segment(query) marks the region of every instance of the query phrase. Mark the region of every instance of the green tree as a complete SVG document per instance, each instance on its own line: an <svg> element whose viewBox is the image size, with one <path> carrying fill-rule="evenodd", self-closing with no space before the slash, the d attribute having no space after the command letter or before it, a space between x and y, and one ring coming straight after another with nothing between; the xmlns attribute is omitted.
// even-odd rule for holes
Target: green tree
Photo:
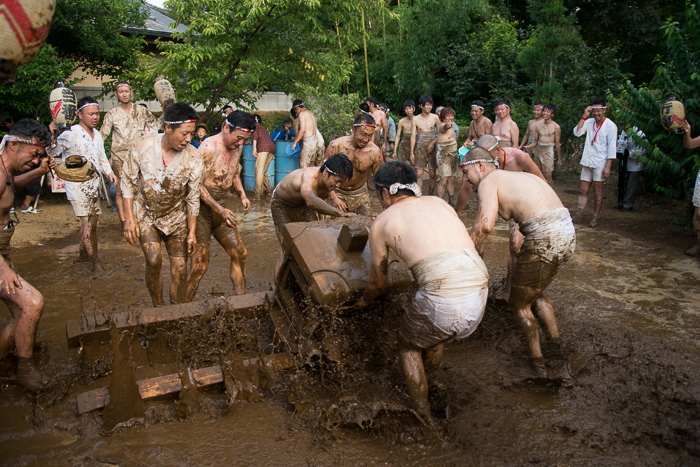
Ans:
<svg viewBox="0 0 700 467"><path fill-rule="evenodd" d="M295 97L303 100L307 108L312 111L317 120L317 124L323 135L327 145L332 140L345 135L352 129L351 125L357 113L358 102L361 102L361 97L357 94L353 93L347 94L340 94L327 89L321 90L316 87L310 86L300 86L295 92Z"/></svg>
<svg viewBox="0 0 700 467"><path fill-rule="evenodd" d="M158 46L165 58L151 61L149 70L139 76L141 80L150 85L157 74L162 74L172 81L179 100L208 106L204 117L208 120L214 108L230 102L240 105L252 105L257 94L273 89L292 91L299 85L319 85L325 88L337 89L354 71L355 63L350 54L359 47L362 27L360 9L372 14L385 8L382 0L342 1L320 0L278 0L273 2L254 0L233 1L207 0L171 0L166 4L179 23L188 25L188 31L174 34L177 42L160 42Z"/></svg>
<svg viewBox="0 0 700 467"><path fill-rule="evenodd" d="M646 150L646 156L643 160L646 179L655 189L670 198L683 198L690 194L700 162L697 151L688 151L683 148L681 136L666 132L660 122L660 107L669 97L674 96L683 100L687 119L695 130L700 129L700 17L698 13L700 9L700 0L686 1L686 10L682 23L669 19L663 28L666 53L664 57L658 59L653 81L649 86L636 87L628 80L619 98L615 100L612 92L608 94L618 121L638 128L644 132L648 140L634 136L636 142Z"/></svg>

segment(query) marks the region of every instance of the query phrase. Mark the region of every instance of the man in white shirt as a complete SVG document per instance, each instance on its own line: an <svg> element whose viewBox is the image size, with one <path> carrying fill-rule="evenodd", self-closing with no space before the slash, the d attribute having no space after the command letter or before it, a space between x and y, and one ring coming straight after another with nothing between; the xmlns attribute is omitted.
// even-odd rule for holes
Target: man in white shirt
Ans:
<svg viewBox="0 0 700 467"><path fill-rule="evenodd" d="M79 123L63 133L58 137L57 146L49 151L53 155L61 154L64 160L70 156L78 155L93 164L99 174L96 178L81 182L65 182L67 199L71 202L75 215L81 220L80 238L79 261L91 261L93 271L99 271L97 237L96 233L98 220L101 213L99 193L101 181L99 179L103 174L116 184L116 179L105 153L103 140L99 132L95 130L100 118L98 103L92 96L85 96L77 102Z"/></svg>
<svg viewBox="0 0 700 467"><path fill-rule="evenodd" d="M624 137L624 142L628 155L625 166L625 177L623 189L620 198L619 210L624 212L627 211L632 211L638 187L643 169L643 164L638 159L638 157L647 155L645 149L637 144L633 136L635 132L639 138L645 138L645 134L636 127L620 132Z"/></svg>
<svg viewBox="0 0 700 467"><path fill-rule="evenodd" d="M604 179L609 178L612 162L616 157L617 126L605 116L606 104L604 98L597 98L592 101L590 106L585 109L584 114L578 124L574 129L574 135L578 137L586 135L586 142L580 163L583 167L581 172L579 196L576 214L573 219L575 223L581 223L588 198L589 188L593 185L595 205L593 219L588 226L593 227L598 226L598 217L602 207ZM588 119L591 114L593 118Z"/></svg>

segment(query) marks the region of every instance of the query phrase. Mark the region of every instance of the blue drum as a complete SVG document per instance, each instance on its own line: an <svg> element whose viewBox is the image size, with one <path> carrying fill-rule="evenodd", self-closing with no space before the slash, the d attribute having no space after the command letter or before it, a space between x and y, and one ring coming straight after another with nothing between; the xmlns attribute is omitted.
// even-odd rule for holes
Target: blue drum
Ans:
<svg viewBox="0 0 700 467"><path fill-rule="evenodd" d="M245 143L243 147L242 168L242 179L244 190L253 192L255 189L255 159L252 154L252 144ZM270 186L275 187L275 163L276 157L274 157L270 164L266 173L269 179Z"/></svg>
<svg viewBox="0 0 700 467"><path fill-rule="evenodd" d="M291 141L275 141L276 149L274 165L275 165L275 178L278 183L289 173L299 168L299 156L300 150L297 146L297 150L291 155L287 153L292 151L288 149L292 143Z"/></svg>

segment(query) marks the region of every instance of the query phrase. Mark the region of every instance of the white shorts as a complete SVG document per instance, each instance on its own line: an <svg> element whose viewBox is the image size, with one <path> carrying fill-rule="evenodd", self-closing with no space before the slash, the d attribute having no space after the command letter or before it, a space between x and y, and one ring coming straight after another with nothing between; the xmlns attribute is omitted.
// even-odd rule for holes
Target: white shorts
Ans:
<svg viewBox="0 0 700 467"><path fill-rule="evenodd" d="M700 208L700 171L698 171L698 173L694 190L694 194L692 200L693 204L696 208Z"/></svg>
<svg viewBox="0 0 700 467"><path fill-rule="evenodd" d="M91 216L100 215L101 213L100 201L99 197L91 198L81 196L70 200L69 200L75 213L76 217L87 217Z"/></svg>
<svg viewBox="0 0 700 467"><path fill-rule="evenodd" d="M599 168L582 167L581 176L579 180L589 182L602 182L606 179L602 176L606 165L603 165L603 167Z"/></svg>

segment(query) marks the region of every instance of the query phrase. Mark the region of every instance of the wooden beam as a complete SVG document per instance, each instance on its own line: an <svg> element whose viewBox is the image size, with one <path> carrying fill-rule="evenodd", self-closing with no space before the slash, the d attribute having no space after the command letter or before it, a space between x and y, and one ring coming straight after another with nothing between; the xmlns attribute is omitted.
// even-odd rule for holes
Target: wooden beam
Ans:
<svg viewBox="0 0 700 467"><path fill-rule="evenodd" d="M222 309L229 313L234 312L242 314L256 312L260 310L271 301L271 297L266 297L270 292L259 292L234 296L224 299L218 299L201 302L195 302L150 308L130 310L109 315L99 314L88 315L84 314L80 320L71 320L66 323L66 336L69 349L80 347L82 337L92 336L108 338L110 322L114 323L118 329L123 330L150 324L164 324L182 319L204 316L216 310Z"/></svg>
<svg viewBox="0 0 700 467"><path fill-rule="evenodd" d="M179 392L182 386L179 374L172 374L138 381L140 396L144 401ZM78 411L79 415L103 408L109 403L109 393L107 388L100 388L80 394L76 397ZM223 383L223 377L220 366L216 365L192 371L197 388L202 388ZM285 352L264 357L263 363L274 367L278 370L284 370L295 366L295 361L291 354ZM250 358L250 364L258 364L258 358Z"/></svg>

